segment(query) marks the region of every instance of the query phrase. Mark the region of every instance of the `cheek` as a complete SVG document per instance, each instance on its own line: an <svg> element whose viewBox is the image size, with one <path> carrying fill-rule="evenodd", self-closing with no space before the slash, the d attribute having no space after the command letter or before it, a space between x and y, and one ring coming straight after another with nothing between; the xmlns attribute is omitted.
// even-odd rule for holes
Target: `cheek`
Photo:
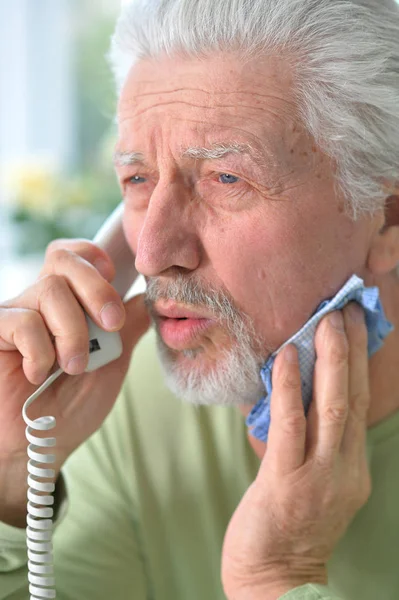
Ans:
<svg viewBox="0 0 399 600"><path fill-rule="evenodd" d="M288 302L284 301L295 283L294 278L298 275L294 257L299 252L294 239L289 244L284 229L264 223L259 219L252 219L248 223L242 218L239 227L230 227L221 232L213 248L208 247L207 251L214 271L234 299L236 306L251 318L259 335L266 337L269 345L276 346L292 317L292 310Z"/></svg>
<svg viewBox="0 0 399 600"><path fill-rule="evenodd" d="M263 337L270 347L277 348L306 322L323 299L336 293L350 275L344 261L337 254L337 242L329 226L330 233L320 231L321 224L303 220L294 221L291 216L289 225L280 221L268 219L267 223L259 219L252 219L250 223L241 222L240 226L224 232L219 238L217 247L209 251L213 268L234 299L237 307L250 316L254 323L257 333Z"/></svg>

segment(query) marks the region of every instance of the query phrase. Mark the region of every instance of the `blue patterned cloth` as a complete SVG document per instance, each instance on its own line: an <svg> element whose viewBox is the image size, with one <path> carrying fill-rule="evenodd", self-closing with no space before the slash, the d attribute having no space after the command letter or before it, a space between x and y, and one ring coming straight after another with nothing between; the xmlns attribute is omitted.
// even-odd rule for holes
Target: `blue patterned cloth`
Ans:
<svg viewBox="0 0 399 600"><path fill-rule="evenodd" d="M314 314L300 330L288 340L275 352L269 358L262 368L260 374L266 390L266 395L253 408L247 417L246 422L252 436L262 441L267 441L270 424L270 401L272 390L272 369L277 354L288 344L292 343L297 347L301 379L302 397L306 415L312 398L313 384L313 376L316 357L314 346L314 339L317 326L320 320L327 314L335 310L341 309L351 301L356 301L365 309L365 317L368 334L368 357L375 353L382 347L384 339L393 331L394 327L386 318L379 297L379 291L377 287L365 287L362 279L353 275L332 299L323 301L318 307Z"/></svg>

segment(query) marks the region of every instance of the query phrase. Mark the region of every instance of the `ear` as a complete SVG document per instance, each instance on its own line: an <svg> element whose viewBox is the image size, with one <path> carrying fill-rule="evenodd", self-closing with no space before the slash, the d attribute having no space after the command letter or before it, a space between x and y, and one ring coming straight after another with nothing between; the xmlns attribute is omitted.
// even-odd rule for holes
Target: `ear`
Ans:
<svg viewBox="0 0 399 600"><path fill-rule="evenodd" d="M385 216L383 227L376 233L369 251L367 268L375 275L388 273L394 270L399 263L399 185L396 191L386 199L384 212Z"/></svg>

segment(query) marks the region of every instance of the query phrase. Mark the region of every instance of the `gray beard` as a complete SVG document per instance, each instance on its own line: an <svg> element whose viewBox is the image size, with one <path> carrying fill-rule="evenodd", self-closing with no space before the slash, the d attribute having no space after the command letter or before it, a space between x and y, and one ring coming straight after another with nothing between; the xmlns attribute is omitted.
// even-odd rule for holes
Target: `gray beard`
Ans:
<svg viewBox="0 0 399 600"><path fill-rule="evenodd" d="M227 291L213 288L192 277L178 274L173 279L147 278L146 303L155 323L158 354L166 384L175 395L187 402L198 405L204 404L229 405L255 404L266 392L260 376L260 369L266 360L264 354L265 343L257 336L252 322L249 317L237 309L232 298ZM160 298L175 301L198 308L204 308L211 311L220 325L226 332L230 341L229 348L219 347L217 359L207 360L206 351L201 347L178 352L169 348L164 342L158 331L153 305Z"/></svg>
<svg viewBox="0 0 399 600"><path fill-rule="evenodd" d="M184 365L179 365L175 354L165 344L159 334L157 334L157 346L161 367L167 387L179 398L189 403L197 405L231 405L235 406L255 404L266 392L260 376L260 369L263 362L259 363L259 359L250 346L237 343L228 350L220 350L221 355L205 373L200 363L202 357L198 355L205 353L202 349L183 351L186 359ZM187 364L189 360L192 364Z"/></svg>

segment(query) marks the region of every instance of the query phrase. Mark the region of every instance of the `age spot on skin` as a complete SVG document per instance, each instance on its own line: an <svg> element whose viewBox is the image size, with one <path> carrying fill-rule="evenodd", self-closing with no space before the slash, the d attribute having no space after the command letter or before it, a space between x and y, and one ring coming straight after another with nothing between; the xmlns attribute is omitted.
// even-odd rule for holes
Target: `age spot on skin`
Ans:
<svg viewBox="0 0 399 600"><path fill-rule="evenodd" d="M266 278L266 274L265 270L261 268L261 269L258 270L258 277L260 280L264 280Z"/></svg>

